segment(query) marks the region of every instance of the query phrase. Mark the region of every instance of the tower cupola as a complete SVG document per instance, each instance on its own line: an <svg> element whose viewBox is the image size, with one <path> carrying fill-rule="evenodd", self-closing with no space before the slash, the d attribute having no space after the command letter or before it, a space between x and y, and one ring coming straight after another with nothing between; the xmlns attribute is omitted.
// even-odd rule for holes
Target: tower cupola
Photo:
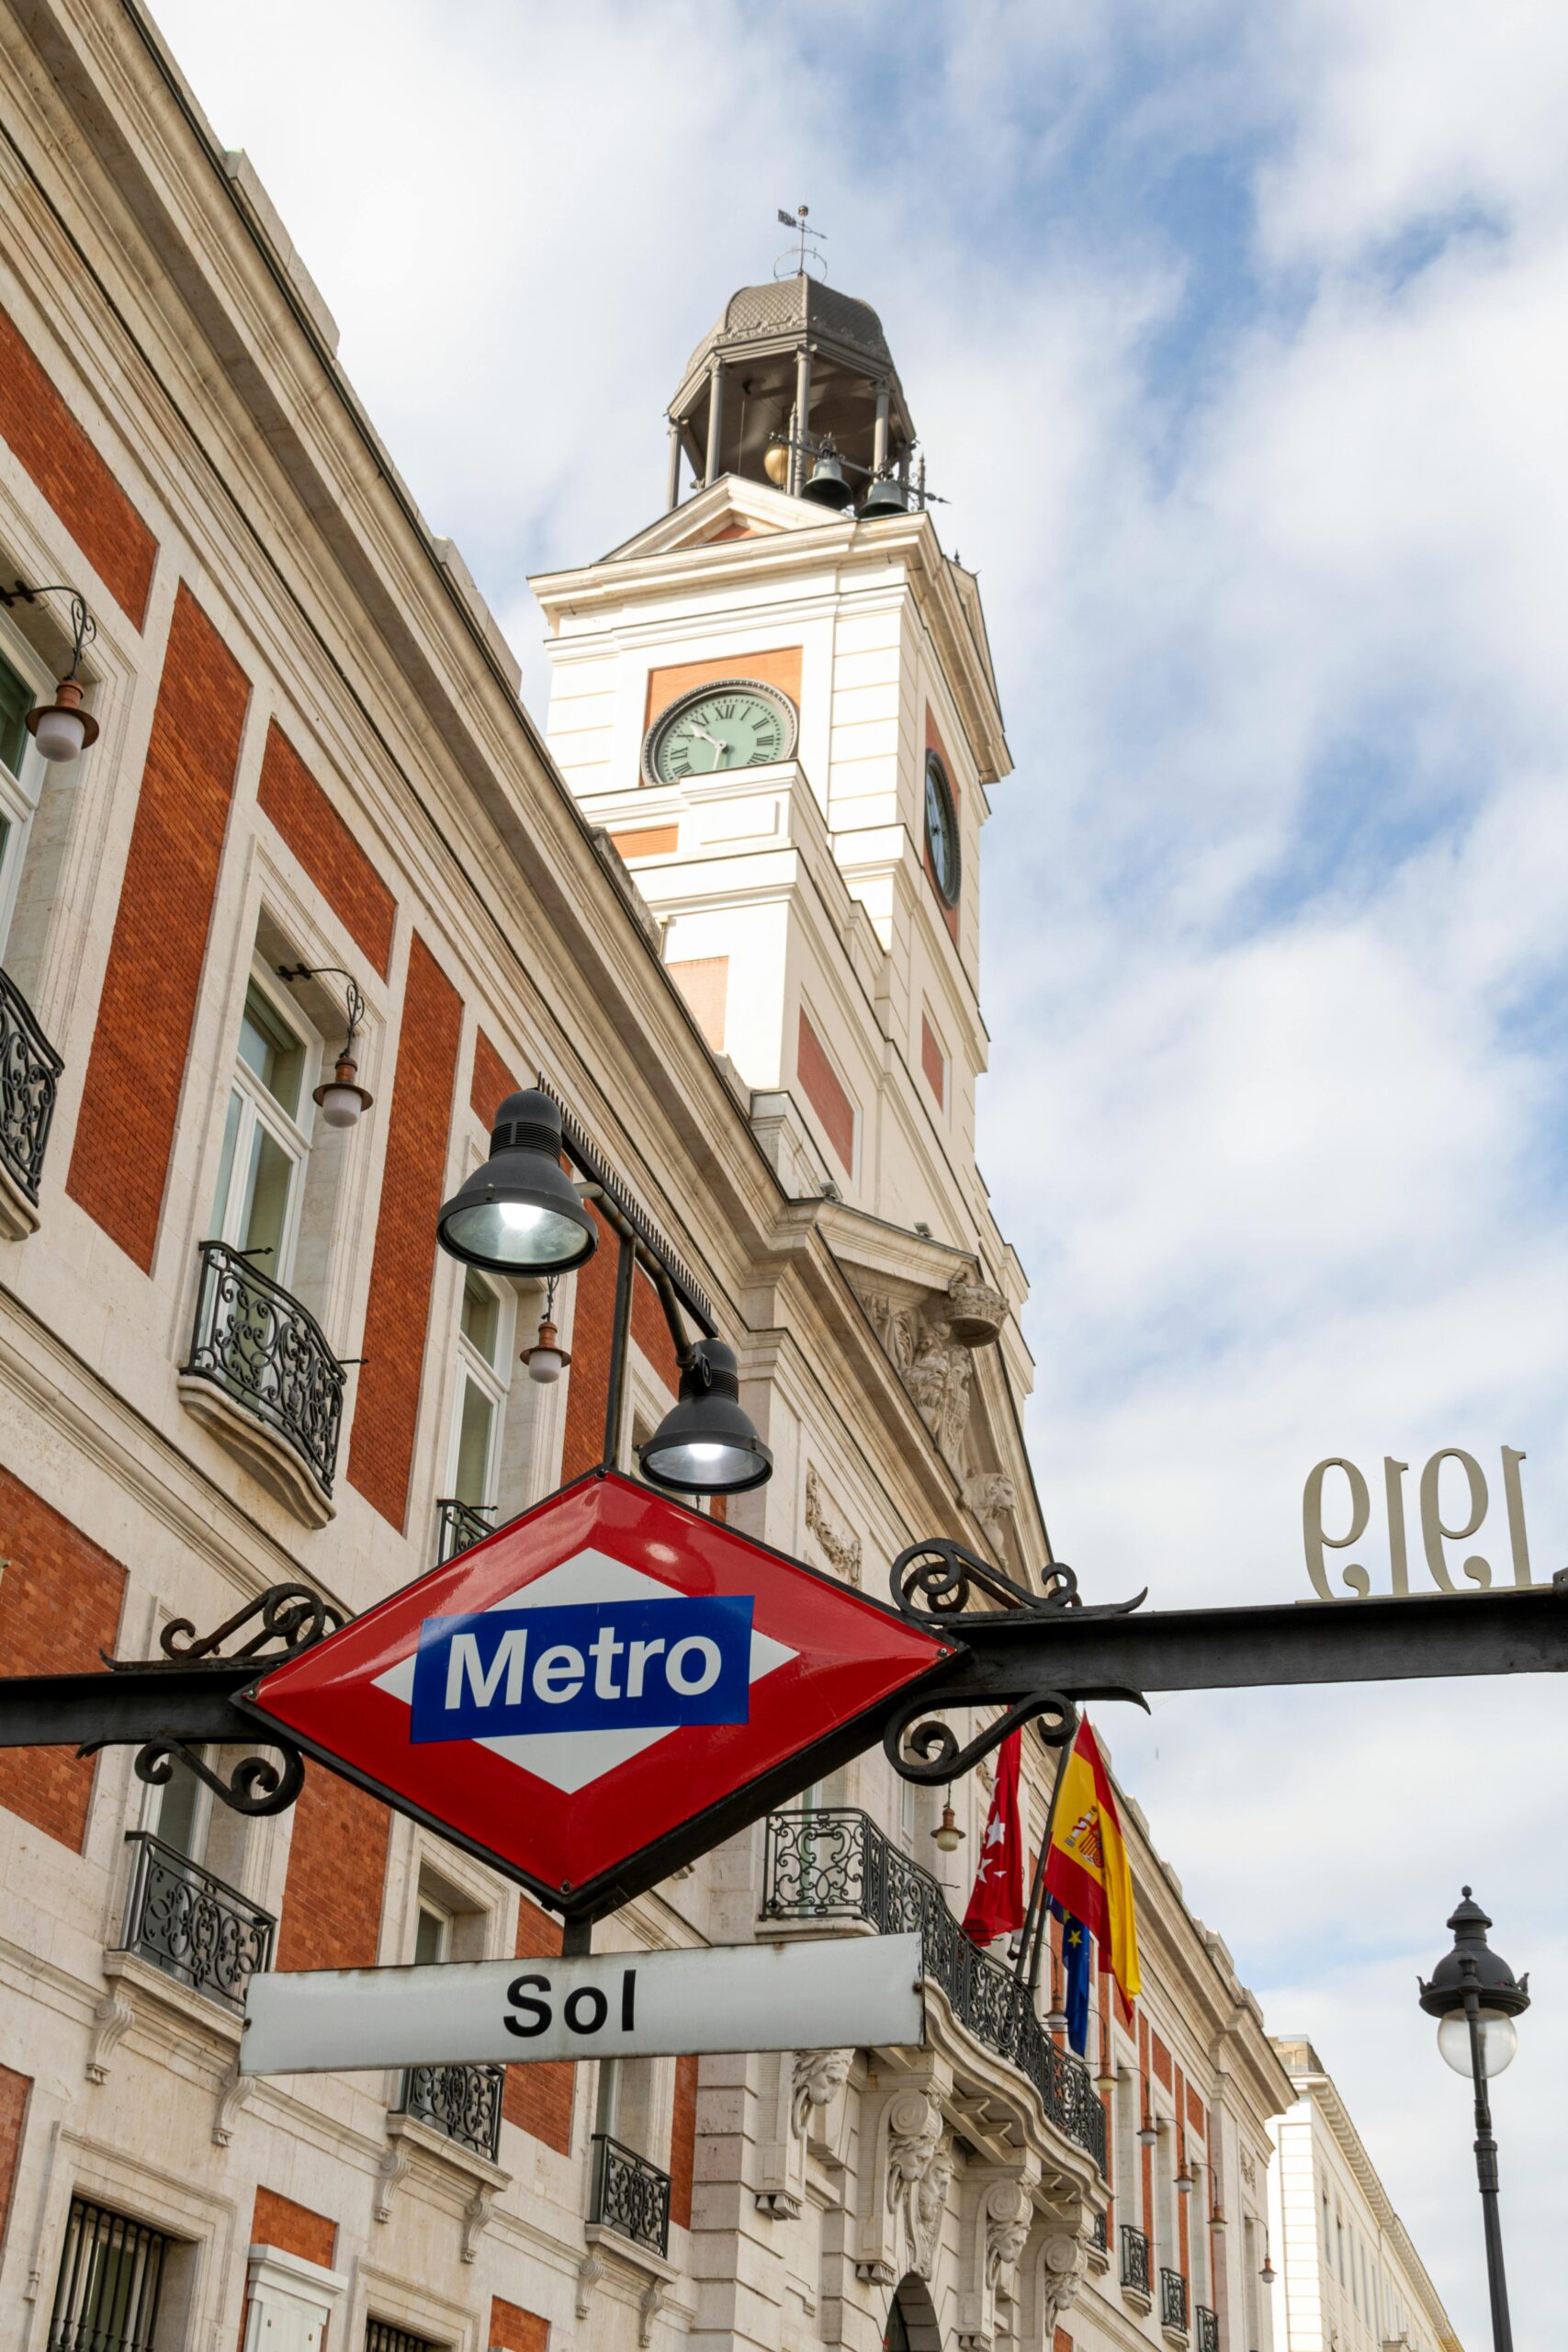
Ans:
<svg viewBox="0 0 1568 2352"><path fill-rule="evenodd" d="M910 503L916 433L879 319L871 307L804 272L735 292L716 325L693 352L670 410L669 506L680 501L682 458L699 486L736 473L833 505L861 504L876 481L899 487L882 491L883 513Z"/></svg>

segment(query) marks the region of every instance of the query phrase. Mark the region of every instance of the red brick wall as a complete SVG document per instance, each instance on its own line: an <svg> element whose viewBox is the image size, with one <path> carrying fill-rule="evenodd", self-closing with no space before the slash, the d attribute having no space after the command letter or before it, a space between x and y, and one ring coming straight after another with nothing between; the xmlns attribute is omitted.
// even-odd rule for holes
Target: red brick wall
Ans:
<svg viewBox="0 0 1568 2352"><path fill-rule="evenodd" d="M671 2220L680 2226L690 2230L694 2186L699 2062L695 2055L682 2055L676 2060L670 2166Z"/></svg>
<svg viewBox="0 0 1568 2352"><path fill-rule="evenodd" d="M272 2246L327 2268L333 2267L337 2231L336 2222L266 2188L258 2186L255 2193L250 2243Z"/></svg>
<svg viewBox="0 0 1568 2352"><path fill-rule="evenodd" d="M570 1482L603 1460L618 1247L615 1236L590 1204L599 1233L599 1245L593 1256L574 1273L575 1295L561 1470L562 1484Z"/></svg>
<svg viewBox="0 0 1568 2352"><path fill-rule="evenodd" d="M31 2086L31 2078L0 2065L0 2251L5 2245Z"/></svg>
<svg viewBox="0 0 1568 2352"><path fill-rule="evenodd" d="M393 897L346 823L274 719L269 725L259 786L259 804L383 979L389 969L395 907Z"/></svg>
<svg viewBox="0 0 1568 2352"><path fill-rule="evenodd" d="M114 1652L126 1582L126 1569L8 1473L0 1474L0 1675L96 1670L101 1665L100 1652ZM84 1844L95 1765L68 1747L0 1748L0 1804L75 1851Z"/></svg>
<svg viewBox="0 0 1568 2352"><path fill-rule="evenodd" d="M569 2062L546 2062L508 2066L503 2100L504 2119L563 2154L570 2153L574 2090L574 2066ZM555 1959L561 1952L561 1927L525 1895L520 1897L514 1953L523 1959Z"/></svg>
<svg viewBox="0 0 1568 2352"><path fill-rule="evenodd" d="M847 1172L853 1172L855 1116L853 1105L804 1008L800 1012L797 1051L797 1069L802 1089L827 1133L830 1144Z"/></svg>
<svg viewBox="0 0 1568 2352"><path fill-rule="evenodd" d="M632 1333L637 1345L657 1376L663 1382L673 1403L678 1387L679 1369L674 1346L663 1308L651 1280L639 1267L633 1281Z"/></svg>
<svg viewBox="0 0 1568 2352"><path fill-rule="evenodd" d="M1155 2075L1164 2087L1171 2090L1173 2079L1171 2053L1156 2032L1151 2038L1152 2064Z"/></svg>
<svg viewBox="0 0 1568 2352"><path fill-rule="evenodd" d="M157 548L152 535L9 318L0 310L0 434L127 615L140 628L143 621Z"/></svg>
<svg viewBox="0 0 1568 2352"><path fill-rule="evenodd" d="M1053 2352L1074 2352L1074 2342L1069 2333L1064 2328L1056 2327L1054 2332Z"/></svg>
<svg viewBox="0 0 1568 2352"><path fill-rule="evenodd" d="M546 2319L498 2297L492 2297L490 2325L485 2344L493 2352L547 2352L549 2327Z"/></svg>
<svg viewBox="0 0 1568 2352"><path fill-rule="evenodd" d="M348 1468L349 1480L393 1526L403 1528L413 1451L436 1253L435 1219L444 1191L461 1020L461 1001L417 933L412 943L390 1106L381 1195L362 1351L367 1360L359 1371Z"/></svg>
<svg viewBox="0 0 1568 2352"><path fill-rule="evenodd" d="M377 1799L320 1766L307 1765L305 1785L293 1811L293 1827L276 1963L282 1971L367 1966L376 1963L390 1815Z"/></svg>
<svg viewBox="0 0 1568 2352"><path fill-rule="evenodd" d="M69 1193L143 1271L151 1271L230 807L250 684L204 613L183 584L176 599L67 1181Z"/></svg>
<svg viewBox="0 0 1568 2352"><path fill-rule="evenodd" d="M507 1095L517 1090L517 1084L502 1055L481 1028L476 1037L470 1095L471 1108L488 1132L494 1126L496 1110Z"/></svg>

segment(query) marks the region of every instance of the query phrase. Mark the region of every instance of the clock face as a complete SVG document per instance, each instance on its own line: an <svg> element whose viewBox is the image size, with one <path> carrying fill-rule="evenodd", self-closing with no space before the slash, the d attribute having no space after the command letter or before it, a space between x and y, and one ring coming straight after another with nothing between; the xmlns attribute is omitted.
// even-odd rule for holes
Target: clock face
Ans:
<svg viewBox="0 0 1568 2352"><path fill-rule="evenodd" d="M960 891L961 865L956 818L951 789L942 762L933 750L927 754L925 780L925 822L927 853L937 890L945 906L955 907Z"/></svg>
<svg viewBox="0 0 1568 2352"><path fill-rule="evenodd" d="M680 699L657 719L645 742L643 759L645 781L669 784L792 757L797 736L797 715L794 705L779 690L754 681L739 680L700 688Z"/></svg>

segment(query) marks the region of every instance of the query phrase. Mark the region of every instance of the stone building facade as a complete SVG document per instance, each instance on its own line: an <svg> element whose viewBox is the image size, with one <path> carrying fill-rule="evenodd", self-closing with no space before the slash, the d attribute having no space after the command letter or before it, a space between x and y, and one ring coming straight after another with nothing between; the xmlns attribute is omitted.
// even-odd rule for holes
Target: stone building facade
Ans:
<svg viewBox="0 0 1568 2352"><path fill-rule="evenodd" d="M1269 2126L1276 2154L1269 2182L1271 2222L1280 2271L1280 2343L1285 2352L1461 2352L1460 2339L1334 2083L1310 2040L1277 2039L1274 2045L1297 2094L1294 2103Z"/></svg>
<svg viewBox="0 0 1568 2352"><path fill-rule="evenodd" d="M977 592L913 496L872 520L815 503L789 417L893 479L919 480L908 410L874 312L803 279L736 296L675 396L671 506L604 561L538 582L557 665L547 741L518 699L519 673L455 548L426 526L337 364L333 322L246 160L221 149L138 0L5 0L0 12L0 582L72 582L97 623L82 666L98 740L76 763L46 767L17 720L63 665L60 599L1 608L0 1671L23 1675L156 1656L290 1581L355 1614L602 1457L614 1275L609 1249L559 1286L569 1377L536 1387L517 1363L547 1303L538 1285L491 1283L436 1254L434 1211L482 1157L497 1101L539 1071L709 1292L776 1475L730 1507L731 1522L871 1593L911 1538L949 1533L1027 1578L1051 1556L1021 1437L1024 1275L993 1220L974 1153L980 828L1009 762ZM640 1950L867 1930L894 1897L929 1921L931 2047L253 2080L237 2072L243 1987L252 1971L555 1952L559 1922L434 1835L314 1766L290 1812L245 1818L213 1793L237 1752L147 1783L118 1749L0 1752L0 2341L77 2352L111 2321L128 2352L542 2352L542 2346L1174 2346L1269 2352L1267 2124L1292 2096L1254 2004L1127 1807L1147 1981L1131 2013L1102 1996L1085 2067L955 1934L988 1792L984 1771L953 1792L968 1845L939 1853L933 1805L874 1754L618 1914L600 1940ZM623 1453L669 1403L674 1360L651 1287L638 1278ZM364 1001L355 1056L372 1104L352 1127L328 1125L312 1101L343 1046L347 982ZM736 682L754 736L744 763L721 748ZM1031 1752L1030 1842L1043 1834L1049 1765Z"/></svg>

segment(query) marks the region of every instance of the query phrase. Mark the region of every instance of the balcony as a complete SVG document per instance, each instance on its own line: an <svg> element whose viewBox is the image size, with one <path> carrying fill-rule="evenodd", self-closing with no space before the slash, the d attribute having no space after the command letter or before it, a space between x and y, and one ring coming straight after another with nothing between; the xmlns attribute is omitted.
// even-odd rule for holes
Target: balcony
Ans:
<svg viewBox="0 0 1568 2352"><path fill-rule="evenodd" d="M494 1532L493 1520L497 1505L471 1506L454 1498L437 1501L437 1535L435 1566L442 1566Z"/></svg>
<svg viewBox="0 0 1568 2352"><path fill-rule="evenodd" d="M310 1313L276 1283L228 1244L209 1240L200 1246L201 1267L190 1355L180 1374L180 1392L186 1406L270 1491L310 1525L323 1525L334 1513L331 1497L340 1430L345 1374Z"/></svg>
<svg viewBox="0 0 1568 2352"><path fill-rule="evenodd" d="M1198 2305L1193 2308L1196 2326L1197 2352L1219 2352L1219 2330L1217 2313L1207 2306Z"/></svg>
<svg viewBox="0 0 1568 2352"><path fill-rule="evenodd" d="M670 2176L650 2162L603 2132L592 2134L594 2157L589 2223L603 2228L665 2260L668 2254L671 2188Z"/></svg>
<svg viewBox="0 0 1568 2352"><path fill-rule="evenodd" d="M1168 2335L1185 2338L1189 2332L1189 2307L1187 2281L1182 2272L1163 2266L1160 2270L1160 2314L1162 2329Z"/></svg>
<svg viewBox="0 0 1568 2352"><path fill-rule="evenodd" d="M763 1917L771 1920L864 1920L881 1933L919 1932L923 1938L923 1972L943 1993L954 2018L980 2042L1023 2075L1036 2089L1048 2119L1065 2136L1091 2155L1103 2176L1106 2157L1105 2114L1088 2068L1055 2045L1035 2016L1029 1996L1011 1972L986 1955L964 1935L937 1880L895 1848L867 1814L848 1807L774 1814L770 1817Z"/></svg>
<svg viewBox="0 0 1568 2352"><path fill-rule="evenodd" d="M505 2069L498 2064L438 2064L410 2067L404 2071L396 2112L439 2133L457 2146L493 2164L499 2150Z"/></svg>
<svg viewBox="0 0 1568 2352"><path fill-rule="evenodd" d="M1120 2232L1121 2248L1120 2281L1123 2289L1145 2299L1145 2309L1151 2297L1151 2265L1149 2238L1134 2225L1122 2224Z"/></svg>
<svg viewBox="0 0 1568 2352"><path fill-rule="evenodd" d="M236 2010L243 2008L250 1978L269 1966L276 1924L272 1917L213 1875L147 1832L131 1832L126 1840L135 1850L120 1949L145 1960L178 1982Z"/></svg>
<svg viewBox="0 0 1568 2352"><path fill-rule="evenodd" d="M8 975L0 968L0 1235L21 1239L37 1227L39 1182L62 1061L41 1030L29 1004Z"/></svg>

